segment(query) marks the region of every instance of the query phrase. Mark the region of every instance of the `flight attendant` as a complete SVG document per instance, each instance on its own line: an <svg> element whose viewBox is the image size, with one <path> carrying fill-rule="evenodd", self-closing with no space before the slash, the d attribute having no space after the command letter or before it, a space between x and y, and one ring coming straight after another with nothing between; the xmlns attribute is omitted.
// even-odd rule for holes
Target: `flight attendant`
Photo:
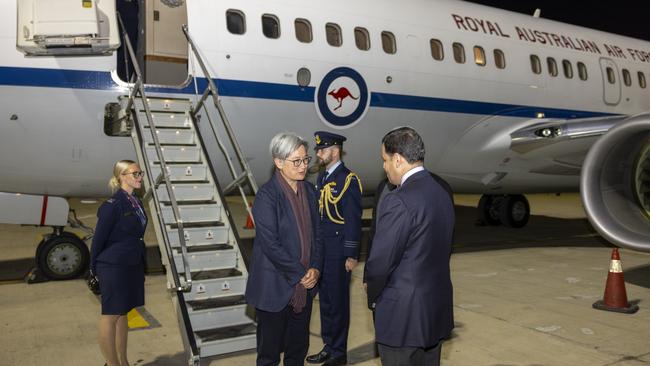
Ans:
<svg viewBox="0 0 650 366"><path fill-rule="evenodd" d="M107 366L128 366L127 351L127 340L128 330L127 313L133 308L144 305L144 278L145 248L143 237L147 223L147 217L141 202L134 194L134 190L141 187L144 172L140 168L138 164L130 160L120 160L114 165L113 174L109 182L109 186L113 192L113 196L101 205L98 211L98 218L91 250L91 271L98 276L101 293L101 314L98 327L99 328L98 341Z"/></svg>
<svg viewBox="0 0 650 366"><path fill-rule="evenodd" d="M361 200L362 187L358 176L347 168L341 159L342 155L342 145L346 138L340 135L323 131L315 132L316 154L324 169L317 178L317 187L320 191L320 214L324 251L324 262L319 289L321 324L321 334L324 346L320 352L306 358L307 363L320 363L326 365L345 365L347 361L347 346L350 317L349 302L349 287L352 271L358 263L362 211Z"/></svg>

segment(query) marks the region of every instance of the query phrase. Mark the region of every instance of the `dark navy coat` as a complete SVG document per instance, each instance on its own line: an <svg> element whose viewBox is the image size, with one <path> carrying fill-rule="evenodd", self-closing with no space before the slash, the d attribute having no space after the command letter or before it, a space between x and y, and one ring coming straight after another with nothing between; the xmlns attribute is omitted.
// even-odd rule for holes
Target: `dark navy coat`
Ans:
<svg viewBox="0 0 650 366"><path fill-rule="evenodd" d="M358 259L362 220L361 187L358 179L353 177L339 202L335 205L328 202L321 197L321 211L322 232L324 237L325 253L326 258L351 258ZM351 171L341 162L337 168L323 181L324 172L320 173L317 179L317 189L321 190L329 183L335 183L329 187L334 198L340 196L344 189L346 180ZM340 241L341 245L337 245Z"/></svg>
<svg viewBox="0 0 650 366"><path fill-rule="evenodd" d="M120 189L109 199L101 205L98 211L98 221L96 226L91 249L91 270L95 271L98 262L113 265L137 265L145 262L145 246L143 238L146 226L142 224L134 208L128 199L125 191Z"/></svg>
<svg viewBox="0 0 650 366"><path fill-rule="evenodd" d="M449 264L455 215L450 195L432 177L428 171L420 171L407 179L404 184L384 196L379 204L377 227L372 250L366 264L365 277L368 287L368 302L375 305L376 342L395 347L432 347L442 339L449 337L453 326L453 294Z"/></svg>
<svg viewBox="0 0 650 366"><path fill-rule="evenodd" d="M255 219L256 233L253 246L253 253L245 295L247 303L261 310L271 312L278 312L287 306L294 292L294 287L306 273L308 268L304 268L300 261L301 253L301 248L297 223L290 203L284 194L275 175L262 186L256 196L252 211ZM314 268L322 273L322 243L320 235L318 209L318 198L317 193L311 184L305 183L311 214L312 235L309 268ZM308 296L315 296L315 288L308 291Z"/></svg>

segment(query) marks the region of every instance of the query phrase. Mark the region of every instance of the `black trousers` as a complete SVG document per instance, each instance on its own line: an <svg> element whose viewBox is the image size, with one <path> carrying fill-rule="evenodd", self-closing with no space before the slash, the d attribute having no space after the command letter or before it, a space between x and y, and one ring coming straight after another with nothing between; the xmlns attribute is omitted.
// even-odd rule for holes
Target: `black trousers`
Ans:
<svg viewBox="0 0 650 366"><path fill-rule="evenodd" d="M381 344L378 344L378 348L381 360L382 366L439 366L440 362L441 348L442 342L440 342L434 347L423 349L425 348L407 347L393 347Z"/></svg>
<svg viewBox="0 0 650 366"><path fill-rule="evenodd" d="M284 353L284 366L304 365L304 361L308 351L309 345L309 327L313 298L308 294L307 297L307 303L300 314L294 313L293 308L289 305L279 312L269 312L257 309L257 357L256 366L274 366L279 364L281 353Z"/></svg>

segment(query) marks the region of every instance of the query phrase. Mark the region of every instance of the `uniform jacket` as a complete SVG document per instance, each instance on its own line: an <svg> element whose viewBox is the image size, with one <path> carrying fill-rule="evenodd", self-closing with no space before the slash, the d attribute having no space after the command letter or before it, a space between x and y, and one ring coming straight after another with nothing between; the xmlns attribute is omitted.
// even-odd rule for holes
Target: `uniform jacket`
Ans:
<svg viewBox="0 0 650 366"><path fill-rule="evenodd" d="M301 249L298 228L290 202L285 197L281 187L274 176L261 187L256 196L252 210L256 228L251 265L245 295L247 303L265 311L274 312L281 311L289 302L293 294L295 286L307 272L300 261ZM317 193L313 186L307 183L305 185L311 212L312 235L309 268L314 268L322 272L322 243L319 228L319 223ZM312 288L308 294L312 296L316 293Z"/></svg>
<svg viewBox="0 0 650 366"><path fill-rule="evenodd" d="M91 270L95 270L97 263L104 263L116 265L137 265L145 262L145 246L143 238L146 226L143 226L134 208L126 196L126 192L120 189L109 199L102 204L97 212L98 219L93 238L91 250Z"/></svg>
<svg viewBox="0 0 650 366"><path fill-rule="evenodd" d="M449 263L455 217L450 195L432 177L428 171L421 171L408 178L404 184L384 196L379 204L377 227L372 250L366 264L365 277L368 287L368 302L375 305L376 342L395 347L432 347L442 339L449 337L453 326L453 305Z"/></svg>
<svg viewBox="0 0 650 366"><path fill-rule="evenodd" d="M343 194L340 201L336 205L322 201L321 196L321 204L325 204L329 205L329 212L337 221L339 218L336 213L339 213L345 224L336 223L331 220L325 207L322 208L321 219L324 239L325 251L327 257L338 257L353 258L357 259L359 254L359 245L361 234L362 213L361 196L361 187L358 178L352 178L348 187ZM321 172L317 179L317 188L320 190L329 183L333 182L336 184L330 186L333 197L338 197L344 188L346 180L351 171L342 163L326 178L324 184L322 180L325 172ZM333 248L327 244L337 242L342 242L343 246L339 248ZM330 240L334 238L339 240Z"/></svg>

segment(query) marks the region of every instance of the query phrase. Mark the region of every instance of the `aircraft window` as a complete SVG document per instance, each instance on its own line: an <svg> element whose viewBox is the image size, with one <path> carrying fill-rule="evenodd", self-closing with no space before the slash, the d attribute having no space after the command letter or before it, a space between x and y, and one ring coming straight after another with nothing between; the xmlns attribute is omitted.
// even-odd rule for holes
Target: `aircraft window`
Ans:
<svg viewBox="0 0 650 366"><path fill-rule="evenodd" d="M439 61L443 60L444 56L443 46L440 40L436 39L430 39L430 45L432 58L438 61Z"/></svg>
<svg viewBox="0 0 650 366"><path fill-rule="evenodd" d="M465 63L465 52L464 47L461 43L455 42L453 44L453 48L454 58L457 63Z"/></svg>
<svg viewBox="0 0 650 366"><path fill-rule="evenodd" d="M473 51L474 55L475 63L480 66L485 66L486 64L486 60L485 53L483 48L479 46L474 46Z"/></svg>
<svg viewBox="0 0 650 366"><path fill-rule="evenodd" d="M268 14L264 14L262 17L262 26L263 34L268 38L276 39L280 37L280 30L279 21L277 17L273 15Z"/></svg>
<svg viewBox="0 0 650 366"><path fill-rule="evenodd" d="M588 76L587 69L584 63L581 62L577 62L577 65L579 77L582 81L587 80Z"/></svg>
<svg viewBox="0 0 650 366"><path fill-rule="evenodd" d="M309 21L305 19L297 18L295 21L295 31L297 40L304 43L310 43L313 39L312 30L311 25Z"/></svg>
<svg viewBox="0 0 650 366"><path fill-rule="evenodd" d="M611 67L607 67L606 70L608 82L611 84L614 84L616 80L615 78L615 74L612 68Z"/></svg>
<svg viewBox="0 0 650 366"><path fill-rule="evenodd" d="M623 80L625 85L627 86L631 86L631 79L630 72L626 69L622 69Z"/></svg>
<svg viewBox="0 0 650 366"><path fill-rule="evenodd" d="M337 24L333 23L328 23L325 25L326 35L326 39L328 44L335 47L340 47L342 44L342 35L341 28Z"/></svg>
<svg viewBox="0 0 650 366"><path fill-rule="evenodd" d="M396 42L395 37L393 33L387 31L383 31L381 34L383 51L389 54L395 54L396 52Z"/></svg>
<svg viewBox="0 0 650 366"><path fill-rule="evenodd" d="M539 57L536 55L531 55L530 57L531 67L532 71L536 74L540 74L541 72L541 63Z"/></svg>
<svg viewBox="0 0 650 366"><path fill-rule="evenodd" d="M558 74L558 70L557 63L555 59L551 57L547 57L547 66L549 74L553 77L556 77Z"/></svg>
<svg viewBox="0 0 650 366"><path fill-rule="evenodd" d="M646 88L646 81L645 74L642 72L638 72L638 76L639 82L640 87L644 89Z"/></svg>
<svg viewBox="0 0 650 366"><path fill-rule="evenodd" d="M227 28L230 33L234 34L238 34L240 35L245 33L245 15L240 11L231 9L226 11Z"/></svg>
<svg viewBox="0 0 650 366"><path fill-rule="evenodd" d="M503 51L499 49L494 49L494 56L495 64L498 69L503 69L507 66L506 65L505 55Z"/></svg>
<svg viewBox="0 0 650 366"><path fill-rule="evenodd" d="M369 50L370 48L370 39L368 31L364 28L360 27L356 27L354 30L355 40L356 45L358 49L363 50Z"/></svg>
<svg viewBox="0 0 650 366"><path fill-rule="evenodd" d="M564 74L566 78L570 79L573 78L573 70L571 62L568 60L563 60L562 62Z"/></svg>

